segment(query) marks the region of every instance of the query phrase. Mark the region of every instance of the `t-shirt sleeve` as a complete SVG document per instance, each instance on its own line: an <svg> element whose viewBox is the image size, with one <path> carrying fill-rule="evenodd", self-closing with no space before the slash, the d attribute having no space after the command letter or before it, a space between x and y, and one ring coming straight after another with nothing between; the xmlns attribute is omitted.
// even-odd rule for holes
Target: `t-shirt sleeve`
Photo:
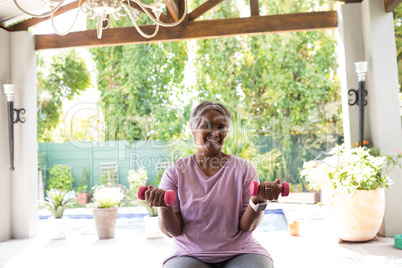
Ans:
<svg viewBox="0 0 402 268"><path fill-rule="evenodd" d="M243 196L242 200L243 200L242 206L242 210L241 214L243 214L247 208L251 197L250 190L250 185L251 181L255 180L255 181L259 182L258 174L250 162L247 161L247 163L244 167L243 188Z"/></svg>
<svg viewBox="0 0 402 268"><path fill-rule="evenodd" d="M180 210L180 204L178 196L178 188L177 183L178 179L177 176L177 172L175 172L175 170L174 166L170 166L170 167L166 169L163 175L160 183L159 188L166 190L172 190L176 193L176 197L175 201L173 205L173 208L175 212L179 212Z"/></svg>

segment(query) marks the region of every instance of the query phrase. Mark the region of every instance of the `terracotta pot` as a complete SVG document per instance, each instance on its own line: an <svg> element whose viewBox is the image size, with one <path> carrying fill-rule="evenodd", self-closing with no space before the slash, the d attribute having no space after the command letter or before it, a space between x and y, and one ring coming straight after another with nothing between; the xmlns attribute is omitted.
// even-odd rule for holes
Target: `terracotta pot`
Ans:
<svg viewBox="0 0 402 268"><path fill-rule="evenodd" d="M145 229L146 237L150 239L161 238L163 237L159 227L158 221L159 221L158 217L152 217L148 215L144 217Z"/></svg>
<svg viewBox="0 0 402 268"><path fill-rule="evenodd" d="M95 221L97 229L97 231L99 239L109 239L114 238L116 222L118 211L118 207L114 207L112 208L94 208L93 210L93 214Z"/></svg>
<svg viewBox="0 0 402 268"><path fill-rule="evenodd" d="M77 200L80 205L84 205L88 203L89 194L87 193L77 193Z"/></svg>
<svg viewBox="0 0 402 268"><path fill-rule="evenodd" d="M372 240L377 234L381 226L383 220L385 209L385 195L384 190L376 190L366 191L362 190L352 194L341 192L335 192L333 207L333 210L331 214L337 236L344 241L365 241Z"/></svg>

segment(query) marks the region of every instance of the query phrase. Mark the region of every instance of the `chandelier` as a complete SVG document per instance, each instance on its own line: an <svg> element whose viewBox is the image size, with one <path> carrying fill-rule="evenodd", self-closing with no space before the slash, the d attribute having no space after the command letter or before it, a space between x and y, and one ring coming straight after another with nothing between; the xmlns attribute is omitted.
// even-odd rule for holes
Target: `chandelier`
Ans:
<svg viewBox="0 0 402 268"><path fill-rule="evenodd" d="M118 20L127 15L128 15L134 26L141 35L146 38L153 38L158 32L160 26L165 27L172 27L178 25L185 19L187 12L187 0L184 0L184 11L182 17L177 21L170 23L166 23L160 20L161 15L165 6L162 2L162 0L154 0L154 3L148 4L143 3L141 0L79 0L77 11L75 18L70 28L65 32L60 32L56 29L53 18L54 18L54 14L62 5L67 0L40 0L47 5L49 11L42 14L33 14L25 10L18 4L17 0L13 0L15 5L23 12L31 17L42 18L49 16L51 17L52 26L55 32L59 35L67 35L71 30L77 18L80 11L86 14L91 19L97 18L97 35L99 39L102 37L102 31L109 28L109 16L113 15L116 20ZM137 21L140 15L140 11L131 6L130 2L133 2L139 6L143 11L155 24L155 31L151 34L147 34L142 31L138 25Z"/></svg>

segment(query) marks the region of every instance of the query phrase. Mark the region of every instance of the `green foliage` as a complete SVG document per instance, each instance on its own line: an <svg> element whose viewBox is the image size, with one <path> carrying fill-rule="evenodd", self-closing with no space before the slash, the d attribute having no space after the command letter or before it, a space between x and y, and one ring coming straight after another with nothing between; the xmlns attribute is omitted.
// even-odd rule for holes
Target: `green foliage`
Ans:
<svg viewBox="0 0 402 268"><path fill-rule="evenodd" d="M71 174L70 167L71 166L58 164L52 167L49 171L50 176L47 182L47 188L50 189L57 189L64 190L68 191L73 189L74 179Z"/></svg>
<svg viewBox="0 0 402 268"><path fill-rule="evenodd" d="M66 208L70 207L73 203L73 199L69 199L65 198L67 191L63 191L58 190L51 192L52 191L47 191L48 197L44 198L47 200L40 205L45 208L49 210L52 214L54 218L59 219L63 217L63 214Z"/></svg>
<svg viewBox="0 0 402 268"><path fill-rule="evenodd" d="M126 140L130 141L143 139L168 139L180 132L183 124L190 111L191 104L177 105L172 104L169 100L182 99L183 87L181 83L183 79L184 69L187 58L185 41L172 43L161 43L115 47L108 47L91 49L98 71L98 87L101 92L102 106L106 121L106 140Z"/></svg>
<svg viewBox="0 0 402 268"><path fill-rule="evenodd" d="M402 90L401 86L402 80L402 6L398 5L393 11L394 18L395 36L396 41L397 57L398 70L399 84L399 90Z"/></svg>
<svg viewBox="0 0 402 268"><path fill-rule="evenodd" d="M76 95L78 95L90 85L90 75L86 67L85 61L81 58L75 50L66 50L52 57L50 64L45 61L43 57L39 52L37 58L38 90L38 142L49 142L53 141L52 132L58 125L60 120L60 116L62 112L62 102L65 100L70 100Z"/></svg>
<svg viewBox="0 0 402 268"><path fill-rule="evenodd" d="M38 149L38 170L42 170L45 163L45 152L41 152L39 148Z"/></svg>
<svg viewBox="0 0 402 268"><path fill-rule="evenodd" d="M88 187L88 172L86 168L83 168L81 180L80 179L79 186L77 192L78 193L86 193L86 191Z"/></svg>

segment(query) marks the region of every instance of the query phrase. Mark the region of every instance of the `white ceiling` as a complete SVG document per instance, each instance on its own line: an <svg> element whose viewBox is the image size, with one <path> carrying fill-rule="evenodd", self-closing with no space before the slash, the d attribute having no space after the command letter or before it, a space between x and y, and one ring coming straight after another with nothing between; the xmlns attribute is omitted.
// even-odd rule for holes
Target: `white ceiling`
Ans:
<svg viewBox="0 0 402 268"><path fill-rule="evenodd" d="M35 14L42 14L45 12L49 11L49 10L43 0L0 0L0 24L7 26L14 23L27 18L30 18L30 16L25 14L17 8L13 1L16 1L24 9L29 12ZM75 1L73 0L65 0L65 4L64 2L63 5ZM61 1L57 0L55 1Z"/></svg>

